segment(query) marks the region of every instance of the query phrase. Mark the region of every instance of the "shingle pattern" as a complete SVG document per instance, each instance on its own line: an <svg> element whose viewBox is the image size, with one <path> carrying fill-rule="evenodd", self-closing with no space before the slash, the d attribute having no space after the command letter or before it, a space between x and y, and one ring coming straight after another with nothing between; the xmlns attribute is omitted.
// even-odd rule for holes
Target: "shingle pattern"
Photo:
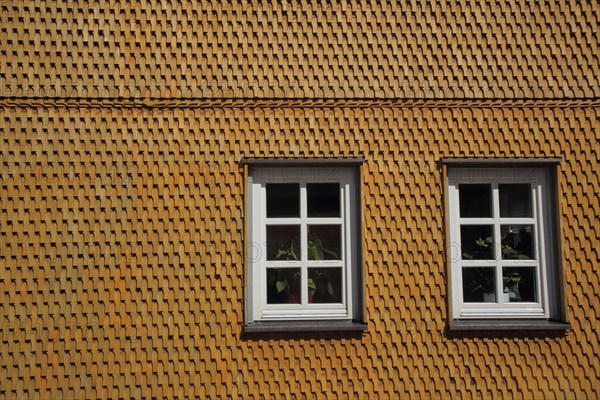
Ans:
<svg viewBox="0 0 600 400"><path fill-rule="evenodd" d="M595 1L281 2L69 1L0 1L0 390L0 398L366 398L597 398L600 385L599 317L600 167L599 3ZM362 157L365 292L367 331L364 335L244 335L245 247L245 196L242 157ZM457 338L447 335L448 300L443 204L444 185L439 160L443 157L561 157L559 195L566 303L572 329L563 336Z"/></svg>
<svg viewBox="0 0 600 400"><path fill-rule="evenodd" d="M0 40L4 62L0 64L1 95L10 97L155 98L488 98L575 98L600 96L598 72L600 68L598 26L600 22L600 7L598 1L456 1L298 2L142 1L133 2L109 1L55 1L49 2L3 1L0 6Z"/></svg>
<svg viewBox="0 0 600 400"><path fill-rule="evenodd" d="M1 108L2 172L1 178L0 237L2 242L0 392L5 398L42 397L281 397L300 393L342 398L489 397L541 398L546 397L572 398L595 397L600 373L598 353L599 227L599 168L600 110L597 104L586 107L530 108L496 107L248 107L210 108L6 107ZM363 156L364 242L368 331L361 337L291 336L265 335L254 339L243 336L244 224L243 157L326 157ZM451 338L446 335L447 303L444 240L443 189L439 158L450 157L562 157L560 196L566 299L573 329L563 337L489 338Z"/></svg>

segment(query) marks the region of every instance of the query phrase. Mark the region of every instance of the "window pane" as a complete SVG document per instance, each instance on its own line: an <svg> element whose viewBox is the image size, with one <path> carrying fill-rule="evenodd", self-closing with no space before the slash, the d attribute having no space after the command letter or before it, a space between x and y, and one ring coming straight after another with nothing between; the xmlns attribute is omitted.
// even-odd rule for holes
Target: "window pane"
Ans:
<svg viewBox="0 0 600 400"><path fill-rule="evenodd" d="M533 225L501 225L502 249L502 259L508 259L512 260L521 259L525 260L534 259L533 227Z"/></svg>
<svg viewBox="0 0 600 400"><path fill-rule="evenodd" d="M459 195L460 217L466 218L485 217L492 217L491 198L491 186L488 184L459 184Z"/></svg>
<svg viewBox="0 0 600 400"><path fill-rule="evenodd" d="M299 184L293 183L288 183L282 184L279 183L275 184L266 184L267 200L267 218L300 217L300 188Z"/></svg>
<svg viewBox="0 0 600 400"><path fill-rule="evenodd" d="M528 268L509 267L503 269L503 274L504 296L508 297L504 301L515 302L536 302L537 297L536 276L536 269L532 267Z"/></svg>
<svg viewBox="0 0 600 400"><path fill-rule="evenodd" d="M308 273L308 303L342 303L342 268L309 268Z"/></svg>
<svg viewBox="0 0 600 400"><path fill-rule="evenodd" d="M462 272L463 284L463 302L496 302L495 287L495 268L485 267L478 267L474 268L463 268Z"/></svg>
<svg viewBox="0 0 600 400"><path fill-rule="evenodd" d="M473 260L494 259L494 245L491 225L461 225L461 251L463 260Z"/></svg>
<svg viewBox="0 0 600 400"><path fill-rule="evenodd" d="M301 256L300 249L300 225L269 225L266 227L267 239L267 260L300 260Z"/></svg>
<svg viewBox="0 0 600 400"><path fill-rule="evenodd" d="M341 225L308 225L308 260L341 260Z"/></svg>
<svg viewBox="0 0 600 400"><path fill-rule="evenodd" d="M528 184L499 184L498 187L499 191L500 211L500 217L511 217L515 218L520 217L532 217L531 206L531 186Z"/></svg>
<svg viewBox="0 0 600 400"><path fill-rule="evenodd" d="M307 213L308 217L316 218L317 217L340 217L340 187L338 183L310 183L306 185L307 193Z"/></svg>
<svg viewBox="0 0 600 400"><path fill-rule="evenodd" d="M300 304L300 286L301 272L300 268L267 268L267 304Z"/></svg>

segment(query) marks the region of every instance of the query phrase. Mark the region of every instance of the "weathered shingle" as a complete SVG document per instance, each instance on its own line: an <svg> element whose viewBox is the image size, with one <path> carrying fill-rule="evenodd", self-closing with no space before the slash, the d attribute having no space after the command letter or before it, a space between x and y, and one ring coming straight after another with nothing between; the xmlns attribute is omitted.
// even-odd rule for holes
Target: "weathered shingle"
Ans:
<svg viewBox="0 0 600 400"><path fill-rule="evenodd" d="M2 6L2 46L4 62L0 68L4 96L14 97L151 98L507 98L594 98L600 95L597 27L600 22L600 9L597 2L471 1L340 3L283 2L164 2L152 0L132 3L109 1L79 2L5 2Z"/></svg>
<svg viewBox="0 0 600 400"><path fill-rule="evenodd" d="M4 2L0 2L0 241L0 398L84 398L131 397L258 398L305 397L342 398L595 398L600 376L598 352L599 226L600 87L597 27L600 13L597 2L517 1L380 2L320 4L309 2L135 2ZM363 336L299 335L249 337L243 334L245 275L245 198L243 169L239 162L243 157L362 157L365 295L368 330ZM561 242L564 254L565 296L572 330L560 337L449 337L446 332L448 300L443 204L444 185L438 163L443 157L559 157Z"/></svg>
<svg viewBox="0 0 600 400"><path fill-rule="evenodd" d="M484 107L226 108L214 109L184 108L2 107L2 201L0 209L3 269L0 290L2 313L1 391L5 397L188 396L211 397L270 394L277 397L310 390L323 396L368 397L499 397L580 397L595 391L598 333L594 326L599 276L590 266L598 262L597 240L600 228L592 210L598 209L598 107L512 108L505 105ZM285 338L243 339L244 201L240 156L363 156L368 160L363 168L367 334L361 338ZM447 299L442 210L443 184L437 162L444 156L493 157L560 157L562 217L567 300L573 331L562 339L450 339L445 335Z"/></svg>

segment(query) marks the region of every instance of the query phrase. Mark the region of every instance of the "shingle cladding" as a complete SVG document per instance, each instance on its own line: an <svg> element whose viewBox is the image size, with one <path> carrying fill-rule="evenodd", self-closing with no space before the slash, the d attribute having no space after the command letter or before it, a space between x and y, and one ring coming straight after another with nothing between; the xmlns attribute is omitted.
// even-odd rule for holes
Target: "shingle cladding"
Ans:
<svg viewBox="0 0 600 400"><path fill-rule="evenodd" d="M4 96L180 98L214 97L357 98L540 98L598 97L600 93L597 27L600 23L600 7L597 1L462 1L302 2L296 1L274 2L121 1L83 2L68 0L43 2L6 1L2 3L0 37L4 62L0 66Z"/></svg>
<svg viewBox="0 0 600 400"><path fill-rule="evenodd" d="M600 110L598 76L597 3L499 2L337 4L333 5L249 3L236 5L148 2L132 5L69 2L2 3L1 45L0 79L8 81L0 103L0 336L0 398L172 397L239 398L321 397L326 398L596 398L600 384L599 329L600 274L599 265ZM365 335L244 335L244 176L239 161L244 157L362 157L365 291L367 328ZM444 244L443 183L438 161L443 157L560 157L560 213L567 310L573 329L562 335L450 337L446 332L448 295ZM404 88L407 81L421 93Z"/></svg>
<svg viewBox="0 0 600 400"><path fill-rule="evenodd" d="M1 222L3 268L0 286L3 337L0 364L0 389L5 397L64 397L277 395L302 392L345 397L455 397L593 397L598 384L598 258L598 170L599 108L582 108L329 108L287 108L127 109L80 107L3 107L2 112L3 160ZM363 170L367 333L359 338L293 337L243 338L244 216L243 175L238 163L242 156L300 156L333 157L361 154L368 158ZM436 162L443 156L502 157L560 157L562 238L565 252L566 296L573 330L559 338L483 338L453 339L446 336L447 300L442 211L443 182Z"/></svg>

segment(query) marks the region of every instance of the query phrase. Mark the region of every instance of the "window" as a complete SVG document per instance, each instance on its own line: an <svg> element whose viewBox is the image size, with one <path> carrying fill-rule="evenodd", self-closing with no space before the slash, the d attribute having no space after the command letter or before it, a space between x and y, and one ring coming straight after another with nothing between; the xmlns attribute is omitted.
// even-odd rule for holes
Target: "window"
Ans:
<svg viewBox="0 0 600 400"><path fill-rule="evenodd" d="M360 282L359 269L359 200L357 187L358 169L354 167L279 167L251 166L249 173L249 198L248 295L247 312L249 321L330 320L353 320L360 314L359 307Z"/></svg>
<svg viewBox="0 0 600 400"><path fill-rule="evenodd" d="M558 315L558 259L554 206L555 189L552 170L548 168L533 167L523 168L482 168L454 167L450 166L447 171L448 187L449 248L452 315L454 319L482 318L538 318L550 319Z"/></svg>

